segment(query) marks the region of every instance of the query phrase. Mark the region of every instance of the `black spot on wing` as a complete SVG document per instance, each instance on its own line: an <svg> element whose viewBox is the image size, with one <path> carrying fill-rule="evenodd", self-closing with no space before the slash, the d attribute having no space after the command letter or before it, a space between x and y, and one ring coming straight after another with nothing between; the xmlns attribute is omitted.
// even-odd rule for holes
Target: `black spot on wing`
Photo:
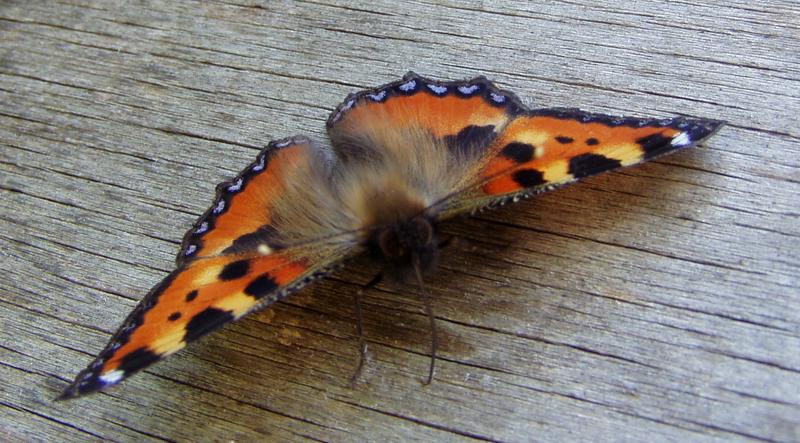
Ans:
<svg viewBox="0 0 800 443"><path fill-rule="evenodd" d="M592 146L597 145L599 144L599 140L596 138L593 137L586 139L585 143L587 144L585 145Z"/></svg>
<svg viewBox="0 0 800 443"><path fill-rule="evenodd" d="M532 187L544 184L546 182L543 177L543 172L533 169L522 169L517 171L512 175L512 179L522 187Z"/></svg>
<svg viewBox="0 0 800 443"><path fill-rule="evenodd" d="M445 136L444 140L450 150L456 152L467 154L471 154L475 152L479 152L491 142L497 134L494 132L495 126L491 125L484 126L470 125L460 130L458 134Z"/></svg>
<svg viewBox="0 0 800 443"><path fill-rule="evenodd" d="M199 293L198 290L193 290L187 294L185 298L186 301L189 302L193 301L197 297Z"/></svg>
<svg viewBox="0 0 800 443"><path fill-rule="evenodd" d="M187 323L184 341L189 342L193 341L235 319L230 311L210 307L197 314Z"/></svg>
<svg viewBox="0 0 800 443"><path fill-rule="evenodd" d="M228 247L223 252L223 254L236 254L257 251L259 246L263 244L267 244L272 251L282 249L286 246L277 241L278 233L272 226L266 225L259 228L254 232L242 236L238 238Z"/></svg>
<svg viewBox="0 0 800 443"><path fill-rule="evenodd" d="M569 163L569 173L573 175L576 178L580 178L588 176L608 170L621 167L620 161L597 154L582 154L571 159Z"/></svg>
<svg viewBox="0 0 800 443"><path fill-rule="evenodd" d="M154 363L160 359L159 355L149 350L145 347L141 347L130 353L122 358L117 369L124 371L125 377Z"/></svg>
<svg viewBox="0 0 800 443"><path fill-rule="evenodd" d="M228 281L238 279L244 277L247 273L249 269L249 260L238 260L225 265L219 274L218 278L223 281Z"/></svg>
<svg viewBox="0 0 800 443"><path fill-rule="evenodd" d="M568 144L574 142L574 139L570 137L564 136L558 136L554 138L556 139L555 140L562 144Z"/></svg>
<svg viewBox="0 0 800 443"><path fill-rule="evenodd" d="M523 143L513 142L508 144L501 150L500 154L505 157L519 164L530 162L533 158L535 149L532 145Z"/></svg>
<svg viewBox="0 0 800 443"><path fill-rule="evenodd" d="M244 290L245 294L249 295L257 299L260 299L272 293L278 289L278 285L271 275L267 273L260 276L252 281Z"/></svg>
<svg viewBox="0 0 800 443"><path fill-rule="evenodd" d="M175 321L181 318L182 314L179 312L174 312L168 316L168 320L171 321Z"/></svg>
<svg viewBox="0 0 800 443"><path fill-rule="evenodd" d="M641 147L644 152L644 158L649 158L667 151L672 147L671 144L672 139L661 134L654 134L635 140Z"/></svg>

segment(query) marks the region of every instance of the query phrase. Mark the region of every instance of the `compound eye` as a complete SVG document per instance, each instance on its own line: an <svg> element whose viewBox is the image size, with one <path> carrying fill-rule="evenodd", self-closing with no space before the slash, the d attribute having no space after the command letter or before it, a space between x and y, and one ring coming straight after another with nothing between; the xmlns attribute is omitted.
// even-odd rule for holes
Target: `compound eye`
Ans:
<svg viewBox="0 0 800 443"><path fill-rule="evenodd" d="M388 229L386 229L379 234L378 243L384 255L388 257L399 257L403 255L403 248L395 231Z"/></svg>

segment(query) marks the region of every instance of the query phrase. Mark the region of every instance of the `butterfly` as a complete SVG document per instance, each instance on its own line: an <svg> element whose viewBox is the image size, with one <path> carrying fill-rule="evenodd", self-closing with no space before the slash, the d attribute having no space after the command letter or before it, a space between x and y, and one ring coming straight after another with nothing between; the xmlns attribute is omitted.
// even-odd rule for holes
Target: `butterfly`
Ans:
<svg viewBox="0 0 800 443"><path fill-rule="evenodd" d="M326 120L330 144L320 144L301 136L272 141L240 175L217 186L214 202L185 235L173 271L141 300L99 355L62 394L61 399L77 397L112 386L226 324L272 304L336 270L356 256L368 255L384 269L365 289L377 283L383 276L396 282L419 282L434 269L442 245L438 224L453 217L514 202L602 172L640 163L705 140L724 124L719 120L683 118L647 119L594 114L574 109L528 109L513 93L500 89L483 76L463 81L440 82L409 72L401 80L349 95ZM426 301L432 331L436 331L430 304ZM429 379L433 376L435 333ZM360 340L360 303L356 297Z"/></svg>

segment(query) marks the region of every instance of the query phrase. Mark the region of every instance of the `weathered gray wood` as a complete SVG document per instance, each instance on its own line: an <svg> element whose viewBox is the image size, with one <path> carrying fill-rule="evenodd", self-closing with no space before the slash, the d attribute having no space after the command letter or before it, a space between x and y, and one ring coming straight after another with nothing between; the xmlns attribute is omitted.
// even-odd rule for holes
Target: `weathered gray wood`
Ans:
<svg viewBox="0 0 800 443"><path fill-rule="evenodd" d="M685 441L800 441L800 8L795 1L619 2L342 2L330 0L295 2L108 2L87 0L52 3L4 1L0 6L0 199L2 272L0 283L0 428L10 440L312 440ZM170 270L181 234L209 203L214 185L244 167L268 140L297 133L323 138L324 119L348 92L393 80L409 69L446 80L486 74L536 106L570 106L600 112L664 116L678 113L729 120L730 124L705 147L590 180L519 205L452 224L446 229L482 247L450 250L430 285L443 342L436 381L424 387L429 335L415 288L380 287L366 296L365 322L371 357L361 382L352 390L346 385L357 361L351 293L371 276L366 268L351 269L216 334L107 393L61 404L51 401L103 345L138 299Z"/></svg>

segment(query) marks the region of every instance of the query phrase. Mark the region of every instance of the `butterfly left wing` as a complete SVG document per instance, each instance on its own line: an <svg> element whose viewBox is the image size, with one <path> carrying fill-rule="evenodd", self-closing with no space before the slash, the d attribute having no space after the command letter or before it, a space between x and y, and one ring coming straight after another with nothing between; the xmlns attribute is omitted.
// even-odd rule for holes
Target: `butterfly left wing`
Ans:
<svg viewBox="0 0 800 443"><path fill-rule="evenodd" d="M714 134L724 123L716 120L683 118L655 119L620 117L589 113L573 109L544 109L523 112L508 123L502 132L487 147L479 163L478 172L464 189L456 190L438 203L440 220L462 213L500 205L562 186L577 180L603 172L640 163L683 148L694 146Z"/></svg>
<svg viewBox="0 0 800 443"><path fill-rule="evenodd" d="M219 186L215 202L186 235L179 256L177 269L152 289L136 307L100 354L62 394L61 399L77 397L117 384L134 373L180 350L190 343L230 322L280 299L324 275L358 250L355 235L346 228L330 197L325 195L327 154L303 137L272 142L246 170L234 179Z"/></svg>

